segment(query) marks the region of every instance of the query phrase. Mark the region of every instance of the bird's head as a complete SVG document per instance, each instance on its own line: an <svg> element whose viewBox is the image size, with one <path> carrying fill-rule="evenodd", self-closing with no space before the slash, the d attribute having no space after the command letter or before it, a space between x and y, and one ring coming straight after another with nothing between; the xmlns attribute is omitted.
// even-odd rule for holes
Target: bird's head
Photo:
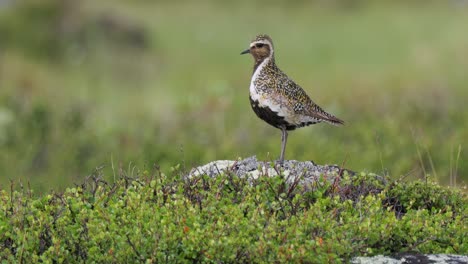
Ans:
<svg viewBox="0 0 468 264"><path fill-rule="evenodd" d="M256 62L260 62L267 58L272 58L273 56L273 52L274 52L272 39L267 35L263 34L256 36L256 38L250 43L250 47L246 50L241 53L242 54L240 55L249 53L252 55Z"/></svg>

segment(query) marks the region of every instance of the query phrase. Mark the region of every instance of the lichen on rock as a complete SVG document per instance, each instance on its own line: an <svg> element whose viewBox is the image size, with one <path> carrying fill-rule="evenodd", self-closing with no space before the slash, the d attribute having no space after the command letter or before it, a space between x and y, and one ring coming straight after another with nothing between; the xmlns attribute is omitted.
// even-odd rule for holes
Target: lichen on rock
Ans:
<svg viewBox="0 0 468 264"><path fill-rule="evenodd" d="M211 162L205 165L194 168L186 175L190 178L206 175L210 177L216 177L225 174L232 174L241 178L246 178L252 183L258 180L262 177L269 177L280 176L285 178L285 184L301 186L302 191L314 191L320 183L334 184L336 192L343 198L355 200L361 195L366 195L372 193L379 193L386 184L385 178L375 174L367 174L363 176L366 180L358 180L359 184L354 183L356 173L350 170L341 167L337 165L319 165L311 161L285 160L282 164L272 161L258 161L255 155L247 158L236 160L220 160Z"/></svg>

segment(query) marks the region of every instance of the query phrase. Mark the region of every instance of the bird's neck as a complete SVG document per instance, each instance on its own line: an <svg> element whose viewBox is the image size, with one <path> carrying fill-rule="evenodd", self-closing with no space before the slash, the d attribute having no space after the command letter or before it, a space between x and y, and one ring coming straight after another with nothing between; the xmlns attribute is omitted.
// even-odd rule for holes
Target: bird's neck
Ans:
<svg viewBox="0 0 468 264"><path fill-rule="evenodd" d="M256 58L255 61L253 72L254 73L255 73L259 66L263 63L265 62L267 64L275 64L275 61L274 56L270 56L268 57L260 58Z"/></svg>

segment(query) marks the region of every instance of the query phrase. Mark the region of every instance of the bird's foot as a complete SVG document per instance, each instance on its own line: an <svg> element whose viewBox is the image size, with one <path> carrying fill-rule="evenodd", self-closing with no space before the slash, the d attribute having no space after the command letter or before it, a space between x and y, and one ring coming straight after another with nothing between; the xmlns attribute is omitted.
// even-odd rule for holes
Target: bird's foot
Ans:
<svg viewBox="0 0 468 264"><path fill-rule="evenodd" d="M284 159L279 159L277 160L276 160L274 164L277 165L281 165L279 166L283 167L285 162Z"/></svg>

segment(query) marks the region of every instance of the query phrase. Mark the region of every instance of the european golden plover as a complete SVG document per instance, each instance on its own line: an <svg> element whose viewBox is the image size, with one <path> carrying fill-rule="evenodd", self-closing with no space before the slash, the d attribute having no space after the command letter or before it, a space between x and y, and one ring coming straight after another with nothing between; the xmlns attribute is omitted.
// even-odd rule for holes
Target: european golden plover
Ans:
<svg viewBox="0 0 468 264"><path fill-rule="evenodd" d="M250 85L250 101L253 110L259 118L282 131L282 142L280 158L279 162L283 164L288 134L287 131L317 123L326 122L335 125L341 125L345 122L326 112L311 100L304 90L279 69L275 62L273 40L267 35L258 35L250 44L249 48L240 54L245 54L250 53L254 59L254 66L253 73Z"/></svg>

